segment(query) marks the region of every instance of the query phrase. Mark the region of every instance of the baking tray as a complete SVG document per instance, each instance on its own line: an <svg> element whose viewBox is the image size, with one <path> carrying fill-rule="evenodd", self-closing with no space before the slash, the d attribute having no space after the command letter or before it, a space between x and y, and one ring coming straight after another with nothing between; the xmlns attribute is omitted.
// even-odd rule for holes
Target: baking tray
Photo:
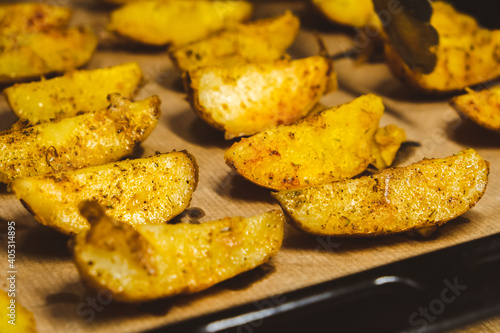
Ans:
<svg viewBox="0 0 500 333"><path fill-rule="evenodd" d="M449 331L500 314L500 233L486 237L372 269L291 292L250 303L169 326L152 330L148 333L173 332L194 332L198 333L221 332L272 332L281 331L292 332L319 331L327 327L333 326L337 332L413 332L426 333Z"/></svg>
<svg viewBox="0 0 500 333"><path fill-rule="evenodd" d="M140 332L193 321L208 315L263 301L279 302L279 295L307 292L309 287L330 281L338 288L348 285L355 274L441 249L500 233L500 224L496 221L500 199L500 137L460 118L448 104L449 96L433 97L418 95L400 84L391 74L381 59L359 64L347 57L334 61L340 88L322 98L321 103L327 107L349 101L362 94L375 93L383 98L386 109L380 126L393 123L405 129L409 141L399 153L396 164L407 165L424 158L449 156L466 147L472 147L491 164L490 180L484 197L471 211L441 227L428 240L403 235L363 239L347 239L310 236L286 225L283 247L269 263L194 295L185 295L140 305L128 305L102 299L102 293L87 290L82 284L67 246L68 238L37 223L5 186L0 186L0 233L5 236L7 221L16 221L17 300L34 313L39 332ZM162 114L157 127L133 157L154 155L155 151L187 150L195 156L200 168L200 180L189 209L178 220L189 220L190 212L203 213L202 222L229 216L253 216L279 207L266 190L245 181L224 164L223 153L233 142L223 140L223 134L211 128L198 118L185 100L179 73L171 64L164 49L110 43L104 30L111 7L92 0L55 0L43 2L73 6L75 10L73 24L91 24L103 42L86 68L93 69L133 61L139 62L147 81L137 96L138 100L156 93L162 100ZM327 23L303 1L268 1L255 3L255 19L281 14L288 8L301 17L303 26L289 53L296 58L317 54L318 48L314 32L319 32L333 55L352 49L356 31ZM7 128L17 120L2 96L0 102L0 130ZM5 237L0 237L0 269L6 272L7 257ZM416 297L417 308L429 304ZM0 279L0 288L6 289L7 279ZM413 300L413 289L402 286L411 296ZM406 318L416 310L410 306ZM103 302L91 306L100 297ZM499 328L493 321L488 327Z"/></svg>

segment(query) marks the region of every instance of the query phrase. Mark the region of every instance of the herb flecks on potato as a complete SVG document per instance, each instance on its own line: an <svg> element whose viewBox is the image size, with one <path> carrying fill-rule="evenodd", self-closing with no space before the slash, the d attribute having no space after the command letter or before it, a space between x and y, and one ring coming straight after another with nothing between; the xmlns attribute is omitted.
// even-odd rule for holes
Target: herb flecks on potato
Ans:
<svg viewBox="0 0 500 333"><path fill-rule="evenodd" d="M391 163L400 145L405 139L404 131L393 125L379 130L379 121L384 111L384 106L380 97L370 94L358 98L348 103L313 114L291 125L282 125L242 139L226 151L225 156L226 163L242 176L258 185L277 190L307 187L354 177L364 171L371 163L378 167L382 168Z"/></svg>
<svg viewBox="0 0 500 333"><path fill-rule="evenodd" d="M59 172L116 161L131 154L136 146L146 139L155 127L160 115L160 99L155 96L134 103L116 94L110 94L110 105L105 109L52 122L47 122L28 127L21 130L8 132L0 136L0 182L8 183L17 178L41 175L54 172Z"/></svg>
<svg viewBox="0 0 500 333"><path fill-rule="evenodd" d="M325 93L336 88L336 78L331 60L318 56L312 56L307 58L290 61L284 60L269 63L251 64L224 67L210 66L187 72L185 76L185 85L191 105L201 118L212 126L225 132L225 138L229 139L240 136L251 135L279 124L290 124L306 116L314 107Z"/></svg>
<svg viewBox="0 0 500 333"><path fill-rule="evenodd" d="M254 268L266 262L277 253L282 244L284 217L280 210L271 211L251 218L231 217L199 224L186 224L138 225L134 227L111 219L104 214L102 208L94 203L85 202L81 207L81 212L91 224L90 230L79 233L75 238L74 253L75 262L82 278L88 286L96 290L107 289L111 291L114 300L126 302L143 302L184 293L195 293L210 287L217 283Z"/></svg>
<svg viewBox="0 0 500 333"><path fill-rule="evenodd" d="M378 20L373 5L372 0L312 0L312 3L331 21L339 24L361 28L372 22L377 22Z"/></svg>
<svg viewBox="0 0 500 333"><path fill-rule="evenodd" d="M169 54L174 63L183 71L192 70L209 65L227 66L230 65L257 62L268 62L277 60L286 56L285 51L294 41L298 32L300 24L299 19L289 11L284 14L275 18L263 19L245 24L239 24L233 29L226 30L199 41L172 49Z"/></svg>
<svg viewBox="0 0 500 333"><path fill-rule="evenodd" d="M60 29L56 29L40 32L6 36L0 35L0 69L0 83L6 83L38 78L44 75L55 72L64 72L81 66L89 61L97 45L97 39L93 32L87 28L77 27L79 28Z"/></svg>
<svg viewBox="0 0 500 333"><path fill-rule="evenodd" d="M29 124L35 124L39 122L70 117L80 114L106 108L109 104L108 94L117 93L126 98L132 98L143 78L142 70L136 62L132 62L110 67L91 70L71 71L60 77L36 82L18 84L3 90L12 109L21 120L22 126Z"/></svg>
<svg viewBox="0 0 500 333"><path fill-rule="evenodd" d="M374 175L313 187L295 190L283 190L272 194L290 216L296 226L306 232L319 235L342 236L376 236L438 226L467 212L480 200L486 189L489 171L489 163L485 161L472 149L467 149L455 155L440 159L426 159L406 167L391 168Z"/></svg>
<svg viewBox="0 0 500 333"><path fill-rule="evenodd" d="M485 128L495 131L500 132L500 86L490 87L481 91L475 91L469 88L466 89L469 93L452 98L450 103L460 114Z"/></svg>
<svg viewBox="0 0 500 333"><path fill-rule="evenodd" d="M173 152L150 157L132 160L128 160L48 175L18 179L12 183L12 190L40 223L54 228L66 234L73 234L89 228L89 223L78 213L78 204L85 200L94 200L106 208L108 215L123 222L131 224L154 224L165 223L186 209L190 202L198 181L198 169L194 157L186 152Z"/></svg>

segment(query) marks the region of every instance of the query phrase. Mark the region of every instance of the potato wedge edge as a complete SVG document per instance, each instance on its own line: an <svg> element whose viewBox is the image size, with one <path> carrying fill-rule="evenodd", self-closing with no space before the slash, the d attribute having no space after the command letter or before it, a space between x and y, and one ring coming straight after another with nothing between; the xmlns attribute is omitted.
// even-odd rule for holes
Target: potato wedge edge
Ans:
<svg viewBox="0 0 500 333"><path fill-rule="evenodd" d="M148 223L155 224L165 223L186 209L189 205L198 182L198 168L194 156L185 151L173 152L138 159L122 161L55 174L17 179L12 184L12 189L16 196L35 217L39 222L67 234L74 234L91 227L78 212L78 204L85 200L94 200L107 208L108 215L123 222L135 225Z"/></svg>
<svg viewBox="0 0 500 333"><path fill-rule="evenodd" d="M233 217L197 224L153 225L130 226L92 212L88 214L84 211L94 208L82 206L82 213L90 216L94 221L91 229L76 236L73 250L76 265L83 279L89 287L97 290L108 289L113 295L113 299L124 302L143 302L184 293L198 292L226 279L253 268L266 262L277 253L282 243L284 218L281 210L271 211L251 218Z"/></svg>
<svg viewBox="0 0 500 333"><path fill-rule="evenodd" d="M455 155L440 159L426 159L406 167L390 168L371 176L297 190L287 190L271 193L278 200L284 210L292 217L295 226L307 232L320 235L341 236L376 236L441 225L471 209L482 197L486 189L489 171L489 163L485 161L472 149L466 149Z"/></svg>

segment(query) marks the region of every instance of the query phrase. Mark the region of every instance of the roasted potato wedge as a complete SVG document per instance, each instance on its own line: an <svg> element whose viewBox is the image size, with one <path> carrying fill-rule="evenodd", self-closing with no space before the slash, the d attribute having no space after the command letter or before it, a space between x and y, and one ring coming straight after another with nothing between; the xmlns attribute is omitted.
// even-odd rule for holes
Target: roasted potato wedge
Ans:
<svg viewBox="0 0 500 333"><path fill-rule="evenodd" d="M39 77L50 73L67 71L81 66L89 61L97 45L97 38L90 29L78 27L80 28L60 29L54 29L43 32L38 32L14 35L0 35L0 83L7 83L20 81Z"/></svg>
<svg viewBox="0 0 500 333"><path fill-rule="evenodd" d="M325 92L329 91L336 86L336 77L331 60L318 56L315 56L292 61L282 60L276 62L225 67L210 66L187 72L184 78L186 91L192 106L199 116L209 124L218 129L225 131L225 138L230 139L240 136L251 135L278 124L290 124L307 115L312 108L316 105Z"/></svg>
<svg viewBox="0 0 500 333"><path fill-rule="evenodd" d="M21 34L44 31L54 28L63 28L67 26L71 17L72 13L70 8L36 3L15 3L11 4L0 4L0 34L4 35Z"/></svg>
<svg viewBox="0 0 500 333"><path fill-rule="evenodd" d="M338 24L346 25L356 27L364 27L372 21L377 19L372 1L373 0L312 0L312 3L330 20Z"/></svg>
<svg viewBox="0 0 500 333"><path fill-rule="evenodd" d="M375 137L384 108L381 98L370 94L358 98L349 103L314 114L295 123L287 126L283 125L261 132L251 137L242 139L227 150L225 154L225 162L238 173L250 181L264 187L277 190L307 187L341 180L355 176L364 171L370 163L374 162L375 157L382 159L381 152L386 150L379 143L374 151Z"/></svg>
<svg viewBox="0 0 500 333"><path fill-rule="evenodd" d="M0 332L19 333L36 333L36 323L33 314L19 303L15 297L9 297L9 294L5 290L0 290L0 315L2 319L0 321Z"/></svg>
<svg viewBox="0 0 500 333"><path fill-rule="evenodd" d="M90 230L79 233L75 238L74 255L76 265L84 281L95 290L107 289L111 291L114 300L126 302L143 302L184 293L194 293L205 289L215 284L256 267L266 262L279 251L283 238L284 215L280 210L271 211L252 218L233 217L199 224L185 224L137 225L135 228L127 224L115 221L105 215L101 207L92 202L86 202L81 206L81 211L91 224Z"/></svg>
<svg viewBox="0 0 500 333"><path fill-rule="evenodd" d="M14 131L0 136L0 182L8 183L17 178L41 175L54 172L59 172L112 162L132 153L135 146L147 138L156 125L160 114L160 99L155 96L133 103L117 94L111 94L108 108L98 111L60 120L56 122L47 122L32 126L19 131Z"/></svg>
<svg viewBox="0 0 500 333"><path fill-rule="evenodd" d="M216 0L210 1L188 0L181 1L175 0L147 0L128 3L112 12L108 30L115 32L123 36L142 43L153 45L181 45L205 38L211 33L232 26L250 17L253 9L252 5L245 1L230 1Z"/></svg>
<svg viewBox="0 0 500 333"><path fill-rule="evenodd" d="M73 71L67 73L63 76L37 82L18 84L3 90L12 109L21 120L25 120L32 125L42 121L72 117L84 113L106 108L109 104L107 96L112 93L118 93L127 98L132 98L143 78L141 69L135 61L111 67L92 70Z"/></svg>
<svg viewBox="0 0 500 333"><path fill-rule="evenodd" d="M491 80L500 76L500 30L492 31L480 28L472 17L455 11L451 5L438 1L432 2L434 11L431 19L431 23L439 33L439 44L436 50L437 62L434 71L429 74L423 74L417 70L412 70L408 67L390 44L385 43L385 51L388 64L393 74L415 90L431 93L437 93L448 92L462 89L468 86Z"/></svg>
<svg viewBox="0 0 500 333"><path fill-rule="evenodd" d="M494 131L500 132L500 86L495 86L490 88L479 91L475 91L469 88L466 88L468 93L451 99L450 104L461 114L465 117L470 119L481 126Z"/></svg>
<svg viewBox="0 0 500 333"><path fill-rule="evenodd" d="M304 189L279 191L272 194L291 217L297 227L309 233L320 235L341 236L375 236L401 232L441 225L471 209L483 196L488 181L489 163L485 161L471 148L450 157L439 159L427 159L406 167L385 169L378 174Z"/></svg>
<svg viewBox="0 0 500 333"><path fill-rule="evenodd" d="M209 65L217 65L222 66L235 63L268 62L274 61L284 57L285 50L292 44L296 37L300 24L300 20L289 11L275 18L265 19L259 20L245 24L238 24L234 30L226 30L199 41L187 45L174 48L169 53L172 60L182 71L187 71L202 67Z"/></svg>
<svg viewBox="0 0 500 333"><path fill-rule="evenodd" d="M174 152L166 154L159 154L153 157L131 160L84 168L77 170L41 176L16 179L12 184L11 188L16 195L40 223L54 228L66 234L74 234L89 229L90 225L79 213L78 204L85 200L94 200L106 208L108 216L130 224L157 224L169 221L188 207L197 184L198 178L198 169L194 157L186 152Z"/></svg>

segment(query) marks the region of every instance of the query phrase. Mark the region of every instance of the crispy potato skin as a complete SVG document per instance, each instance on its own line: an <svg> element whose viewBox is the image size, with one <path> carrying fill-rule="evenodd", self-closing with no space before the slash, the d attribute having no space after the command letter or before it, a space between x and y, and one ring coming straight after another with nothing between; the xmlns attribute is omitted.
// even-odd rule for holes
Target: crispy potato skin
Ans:
<svg viewBox="0 0 500 333"><path fill-rule="evenodd" d="M113 67L69 72L63 76L37 82L17 84L4 90L9 104L18 117L35 125L37 122L76 116L78 114L94 111L106 108L109 104L107 96L112 93L117 93L126 98L132 98L143 78L142 70L136 62L131 62Z"/></svg>
<svg viewBox="0 0 500 333"><path fill-rule="evenodd" d="M112 292L114 300L125 302L143 302L184 293L194 293L265 263L277 253L282 244L284 217L281 211L275 210L250 218L234 217L198 224L186 224L140 225L133 228L129 225L113 221L108 218L95 218L90 230L78 234L75 239L74 254L75 261L82 278L88 286L96 290L107 289Z"/></svg>
<svg viewBox="0 0 500 333"><path fill-rule="evenodd" d="M128 3L112 12L108 29L128 38L142 43L154 45L163 45L167 44L178 45L186 44L207 37L209 34L227 27L233 26L237 23L247 19L251 16L253 8L249 2L243 1L206 1L186 0L182 1L172 0L146 0L144 1Z"/></svg>
<svg viewBox="0 0 500 333"><path fill-rule="evenodd" d="M271 63L251 64L227 67L210 66L188 72L185 76L185 85L189 100L193 108L204 121L216 128L225 131L225 138L229 139L240 136L251 135L279 124L290 124L307 115L323 95L336 81L331 60L318 56L291 61L284 60Z"/></svg>
<svg viewBox="0 0 500 333"><path fill-rule="evenodd" d="M374 152L374 136L378 128L379 122L384 110L384 106L380 97L370 94L358 98L349 103L326 110L320 113L314 114L292 125L275 127L257 134L251 137L242 139L227 150L225 154L225 160L228 165L245 178L261 186L277 190L307 187L339 180L350 178L364 171L369 164L373 162L375 156L382 160L381 151L387 149L378 144Z"/></svg>
<svg viewBox="0 0 500 333"><path fill-rule="evenodd" d="M448 221L461 215L473 207L484 194L488 180L489 163L485 161L472 149L467 149L453 156L441 159L427 159L406 167L386 169L378 174L304 189L279 191L272 194L291 217L297 227L309 233L320 235L343 236L375 236L401 232L441 225Z"/></svg>
<svg viewBox="0 0 500 333"><path fill-rule="evenodd" d="M6 35L0 35L0 49L4 50L0 54L0 83L7 83L20 81L34 78L38 78L43 75L55 72L62 72L70 70L83 65L89 61L97 45L97 38L90 29L79 27L80 28L58 29L54 29L42 32L37 32L24 34Z"/></svg>
<svg viewBox="0 0 500 333"><path fill-rule="evenodd" d="M289 11L275 18L265 19L259 20L245 24L238 24L234 30L226 30L199 41L183 46L175 48L169 52L170 57L177 67L183 71L187 71L210 65L224 66L229 64L259 62L268 62L277 60L283 57L286 49L292 44L296 37L300 26L300 20Z"/></svg>
<svg viewBox="0 0 500 333"><path fill-rule="evenodd" d="M37 333L35 320L33 314L19 303L17 299L15 299L15 325L9 324L10 317L8 317L9 312L10 313L8 308L11 304L11 297L9 297L6 291L0 289L0 314L2 318L0 321L0 332L19 333Z"/></svg>
<svg viewBox="0 0 500 333"><path fill-rule="evenodd" d="M29 127L19 131L14 131L0 136L0 182L9 183L16 178L33 176L76 169L83 167L97 165L115 161L132 153L134 148L148 137L156 125L160 114L160 99L155 96L133 103L113 93L110 97L110 106L106 109L52 122L43 123Z"/></svg>
<svg viewBox="0 0 500 333"><path fill-rule="evenodd" d="M451 5L439 1L432 2L434 11L431 22L438 32L440 40L436 51L437 63L433 72L429 74L423 74L415 70L411 70L403 61L389 43L385 43L385 51L388 64L393 74L415 90L431 93L441 93L459 90L468 86L491 80L500 75L500 30L492 31L480 28L472 17L456 12Z"/></svg>
<svg viewBox="0 0 500 333"><path fill-rule="evenodd" d="M35 177L20 178L13 182L11 187L17 198L21 200L24 204L40 223L54 228L66 234L74 234L90 228L88 222L79 214L78 205L83 200L93 200L107 208L108 215L125 223L137 225L146 223L155 224L167 222L187 208L190 202L198 181L198 168L194 157L186 152L174 152L157 155L152 157L118 162L71 171Z"/></svg>
<svg viewBox="0 0 500 333"><path fill-rule="evenodd" d="M357 27L363 27L376 18L376 16L373 5L372 0L312 0L312 3L331 21L339 24Z"/></svg>
<svg viewBox="0 0 500 333"><path fill-rule="evenodd" d="M450 104L463 116L470 119L483 127L500 133L500 86L496 86L480 91L476 91L467 88L468 93L460 96L455 97L450 100Z"/></svg>
<svg viewBox="0 0 500 333"><path fill-rule="evenodd" d="M53 6L45 4L31 3L17 3L15 4L4 4L0 5L0 31L2 35L20 34L44 31L54 28L62 28L67 26L71 17L72 13L71 9L63 7Z"/></svg>

